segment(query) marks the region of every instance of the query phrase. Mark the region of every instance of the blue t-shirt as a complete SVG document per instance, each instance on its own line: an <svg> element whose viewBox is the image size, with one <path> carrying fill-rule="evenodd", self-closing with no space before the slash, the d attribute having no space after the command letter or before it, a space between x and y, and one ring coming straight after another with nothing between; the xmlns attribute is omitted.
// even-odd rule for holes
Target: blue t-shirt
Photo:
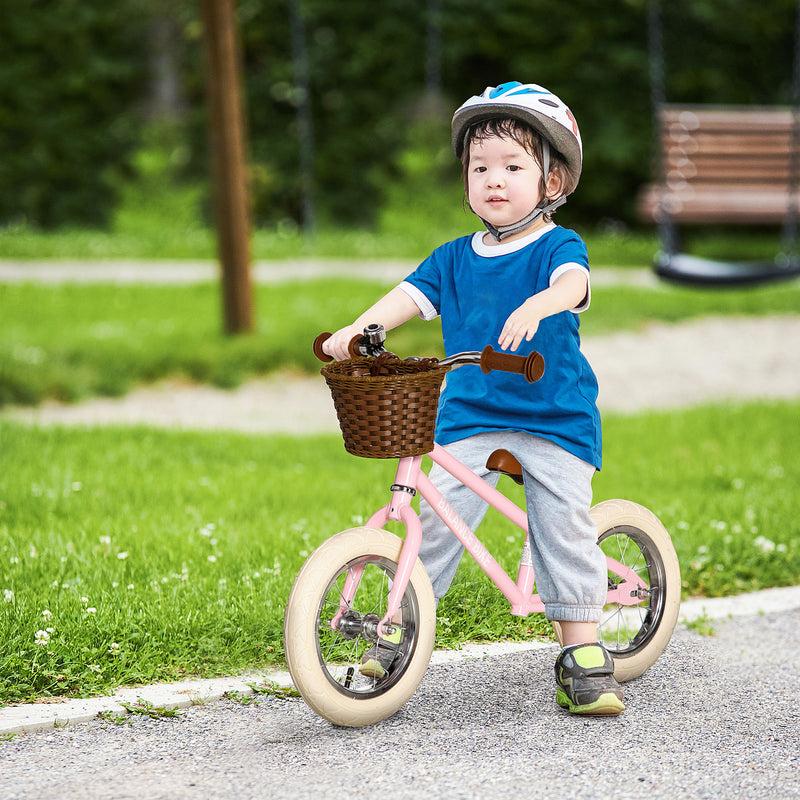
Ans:
<svg viewBox="0 0 800 800"><path fill-rule="evenodd" d="M589 292L581 307L544 318L531 342L522 342L516 354L526 355L536 349L546 359L543 379L530 385L520 375L494 371L484 375L478 368L467 366L450 371L441 397L435 439L442 445L479 433L504 430L523 431L552 440L570 452L599 469L601 465L601 424L596 402L598 390L596 377L580 349L578 312L589 306ZM482 349L489 343L497 349L497 341L507 318L525 299L549 287L563 272L573 269L589 270L586 246L576 233L551 224L523 238L494 246L483 244L483 232L457 239L436 249L401 285L419 306L425 320L441 316L445 354Z"/></svg>

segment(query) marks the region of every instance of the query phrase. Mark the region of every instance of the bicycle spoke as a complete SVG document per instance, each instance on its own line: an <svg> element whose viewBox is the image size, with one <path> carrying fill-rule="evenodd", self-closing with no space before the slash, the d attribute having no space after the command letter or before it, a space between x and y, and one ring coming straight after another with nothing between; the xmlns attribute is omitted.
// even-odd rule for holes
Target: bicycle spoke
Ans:
<svg viewBox="0 0 800 800"><path fill-rule="evenodd" d="M654 560L658 554L648 549L646 540L636 528L627 529L623 527L610 532L600 543L605 553L636 575L641 583L639 588L647 593L638 604L628 605L616 602L606 605L599 629L601 639L614 653L622 654L637 649L651 634L656 629L661 606L660 593L661 567ZM610 592L618 588L627 580L620 575L609 572L608 583Z"/></svg>

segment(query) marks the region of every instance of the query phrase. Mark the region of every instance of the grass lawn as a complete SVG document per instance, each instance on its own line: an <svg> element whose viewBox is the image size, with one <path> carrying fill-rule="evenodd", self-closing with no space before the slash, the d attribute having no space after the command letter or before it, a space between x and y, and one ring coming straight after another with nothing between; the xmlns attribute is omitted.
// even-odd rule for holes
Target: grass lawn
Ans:
<svg viewBox="0 0 800 800"><path fill-rule="evenodd" d="M319 366L310 351L310 342L319 330L335 330L371 304L388 286L363 281L329 279L257 288L257 333L248 336L228 337L222 334L219 287L214 283L191 286L141 286L0 284L0 403L36 403L50 396L69 401L96 394L122 395L134 385L176 375L229 388L251 375L282 369L315 371ZM582 335L638 329L655 320L671 322L711 314L748 314L800 313L800 284L795 283L737 290L717 291L663 286L653 289L618 286L594 289L591 311L582 317ZM439 325L414 320L392 335L389 345L401 355L440 354L441 337Z"/></svg>
<svg viewBox="0 0 800 800"><path fill-rule="evenodd" d="M91 695L124 684L229 673L280 662L283 607L294 575L309 551L333 532L359 523L386 499L392 464L348 457L337 436L298 438L133 429L45 429L0 423L4 468L0 482L0 704L47 695ZM800 454L796 446L800 402L704 407L688 411L605 417L605 467L595 480L595 501L622 496L652 507L672 533L682 567L685 594L713 596L800 582L800 527L796 512ZM507 615L505 602L473 564L464 561L451 592L439 606L438 645L454 645L467 640L523 638L548 630L539 617L522 620ZM506 569L515 574L521 534L492 513L480 532Z"/></svg>

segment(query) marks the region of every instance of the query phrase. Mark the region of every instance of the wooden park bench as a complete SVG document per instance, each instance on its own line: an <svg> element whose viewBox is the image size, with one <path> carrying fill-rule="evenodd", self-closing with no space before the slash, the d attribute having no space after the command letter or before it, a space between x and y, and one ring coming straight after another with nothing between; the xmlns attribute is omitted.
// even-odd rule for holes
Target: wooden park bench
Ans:
<svg viewBox="0 0 800 800"><path fill-rule="evenodd" d="M678 254L677 227L685 225L783 225L785 238L790 225L793 234L797 225L798 184L800 180L800 150L797 139L800 129L795 128L792 110L760 107L728 107L663 105L659 114L660 180L645 189L639 200L639 213L644 219L658 223L666 255L661 256L661 267ZM753 273L753 280L763 279L763 265L727 265L730 282L741 282L744 275ZM716 269L710 282L718 282L720 270ZM772 264L767 267L773 272L781 267ZM699 261L690 257L690 263Z"/></svg>

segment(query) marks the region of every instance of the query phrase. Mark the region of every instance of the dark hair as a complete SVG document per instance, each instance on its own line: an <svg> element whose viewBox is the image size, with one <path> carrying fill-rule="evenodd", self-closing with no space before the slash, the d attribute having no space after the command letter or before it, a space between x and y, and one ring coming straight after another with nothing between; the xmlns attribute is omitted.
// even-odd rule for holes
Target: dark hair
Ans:
<svg viewBox="0 0 800 800"><path fill-rule="evenodd" d="M543 169L543 155L542 138L538 131L523 121L511 118L494 117L474 123L468 127L464 137L464 145L461 157L462 170L465 192L468 192L468 171L470 155L470 145L494 137L510 139L525 149L534 159L541 169ZM550 148L550 171L556 171L562 181L562 194L567 194L574 188L572 179L565 160L551 143ZM540 190L545 195L547 175L542 174Z"/></svg>

